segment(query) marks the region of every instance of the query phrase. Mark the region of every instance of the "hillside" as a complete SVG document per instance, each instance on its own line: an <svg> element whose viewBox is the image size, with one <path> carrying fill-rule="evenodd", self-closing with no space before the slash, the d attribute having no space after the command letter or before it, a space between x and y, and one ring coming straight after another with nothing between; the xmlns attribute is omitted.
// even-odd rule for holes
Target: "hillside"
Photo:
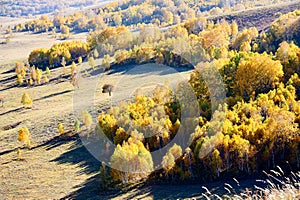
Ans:
<svg viewBox="0 0 300 200"><path fill-rule="evenodd" d="M210 19L216 22L219 20L225 20L229 22L231 22L236 21L240 28L243 29L243 28L256 27L260 32L263 31L267 31L273 21L281 15L286 13L291 12L297 9L300 9L300 1L297 0L297 1L289 3L282 3L268 6L264 6L250 9L244 11L240 11L232 12L227 14L227 13L217 16L208 17L208 19Z"/></svg>
<svg viewBox="0 0 300 200"><path fill-rule="evenodd" d="M300 2L261 7L215 15L204 11L207 18L187 16L187 5L196 10L197 2L189 1L172 1L168 2L149 0L140 5L140 0L128 0L119 5L113 3L93 10L100 14L91 13L88 19L85 14L76 13L69 16L61 16L51 19L45 15L39 19L28 24L17 24L21 31L7 30L0 45L0 199L205 199L225 198L240 199L275 199L279 196L299 199L300 115L300 51L299 40L300 26L295 26L300 17ZM162 8L156 5L172 4L177 9ZM14 23L8 18L1 18L5 26ZM177 15L186 19L179 23L172 22ZM202 5L214 11L211 3ZM112 88L111 94L104 90L105 86ZM140 16L138 11L146 7L145 11ZM147 24L140 24L140 19Z"/></svg>

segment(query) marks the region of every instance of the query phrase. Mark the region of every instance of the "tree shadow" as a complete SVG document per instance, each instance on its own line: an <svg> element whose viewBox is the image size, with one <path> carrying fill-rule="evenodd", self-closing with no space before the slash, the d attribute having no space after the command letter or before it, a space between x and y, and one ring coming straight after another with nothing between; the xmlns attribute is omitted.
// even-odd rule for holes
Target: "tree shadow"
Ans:
<svg viewBox="0 0 300 200"><path fill-rule="evenodd" d="M100 184L101 186L100 176L101 175L97 174L86 180L86 182L81 185L76 186L78 189L70 194L62 198L63 199L84 199L82 200L91 199L99 199L103 200L110 199L117 196L120 193L114 193L108 192L102 189L101 190Z"/></svg>
<svg viewBox="0 0 300 200"><path fill-rule="evenodd" d="M13 152L17 150L19 148L15 148L13 149L7 150L0 152L0 156Z"/></svg>
<svg viewBox="0 0 300 200"><path fill-rule="evenodd" d="M80 173L84 173L89 174L94 173L99 171L101 163L95 158L91 154L82 143L80 139L78 138L77 137L74 144L70 147L68 151L62 154L58 157L50 161L51 162L56 162L60 164L67 164L78 165L81 169L82 170L78 172ZM55 145L49 148L53 148L57 145ZM78 137L80 136L75 136Z"/></svg>
<svg viewBox="0 0 300 200"><path fill-rule="evenodd" d="M96 76L100 74L102 74L106 72L106 75L120 74L137 75L142 75L147 76L147 74L155 72L156 74L161 75L166 75L176 73L186 72L194 69L193 67L187 66L170 67L170 66L163 64L157 64L154 62L147 62L149 63L144 63L138 64L134 63L120 64L112 64L109 70L107 70L103 67L96 67L96 70L90 69L86 71L92 76Z"/></svg>
<svg viewBox="0 0 300 200"><path fill-rule="evenodd" d="M17 76L15 75L9 77L8 78L2 79L1 78L0 83L5 84L9 83L10 82L14 82L12 81L16 80Z"/></svg>
<svg viewBox="0 0 300 200"><path fill-rule="evenodd" d="M173 67L163 64L157 64L153 62L148 62L150 63L132 64L116 64L111 67L107 74L108 75L110 75L118 73L132 75L136 75L141 74L147 75L147 73L151 73L155 72L159 75L165 75L177 73L186 72L194 69L193 67L185 66L177 67L171 66Z"/></svg>
<svg viewBox="0 0 300 200"><path fill-rule="evenodd" d="M44 96L40 98L34 100L34 101L38 101L49 98L60 95L68 93L74 91L72 90L64 90L66 91L59 92Z"/></svg>
<svg viewBox="0 0 300 200"><path fill-rule="evenodd" d="M95 69L91 68L86 71L92 76L96 76L105 72L105 68L101 67L97 67L96 65Z"/></svg>
<svg viewBox="0 0 300 200"><path fill-rule="evenodd" d="M15 69L13 68L8 70L7 70L0 73L1 74L9 74L15 72Z"/></svg>
<svg viewBox="0 0 300 200"><path fill-rule="evenodd" d="M253 179L246 179L238 182L231 180L222 181L207 183L194 183L182 184L184 183L174 184L171 183L167 184L143 183L138 184L135 186L129 186L129 188L125 188L112 190L105 190L100 187L101 183L100 173L98 173L90 178L84 183L81 185L76 186L77 190L61 199L110 199L114 198L123 199L142 199L146 198L155 199L193 199L191 198L200 199L205 199L204 194L213 199L217 196L226 198L222 195L227 195L232 196L237 195L248 190L253 190L257 187L265 188L266 184Z"/></svg>
<svg viewBox="0 0 300 200"><path fill-rule="evenodd" d="M11 85L6 87L2 89L0 89L0 91L3 91L8 90L13 88L18 84L13 84Z"/></svg>
<svg viewBox="0 0 300 200"><path fill-rule="evenodd" d="M20 107L12 110L10 110L9 111L2 113L0 113L0 117L1 116L14 112L20 111L26 108L22 107Z"/></svg>

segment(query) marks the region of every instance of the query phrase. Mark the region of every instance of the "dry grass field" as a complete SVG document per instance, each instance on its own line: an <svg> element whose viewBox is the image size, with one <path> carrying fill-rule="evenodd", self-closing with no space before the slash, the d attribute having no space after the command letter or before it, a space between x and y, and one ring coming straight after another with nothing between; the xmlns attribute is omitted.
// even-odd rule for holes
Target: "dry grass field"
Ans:
<svg viewBox="0 0 300 200"><path fill-rule="evenodd" d="M96 114L123 100L129 99L137 92L147 93L153 89L153 85L168 82L175 84L180 81L187 80L192 69L172 69L165 66L152 64L115 67L105 72L99 67L92 71L86 61L79 67L83 77L80 83L80 88L74 88L68 78L61 78L62 68L51 70L50 83L32 87L17 87L14 70L15 61L25 61L30 53L35 48L48 48L55 43L61 41L47 34L14 33L9 44L0 44L0 95L5 97L4 107L0 107L0 199L128 199L164 199L203 198L202 193L204 191L201 185L181 186L146 186L131 189L130 192L106 193L99 188L99 170L101 162L94 158L82 144L79 136L61 137L58 132L57 125L62 122L66 130L71 130L75 120L74 111L81 107L89 110L92 108L85 104L90 101L94 106ZM32 149L25 148L17 139L18 129L26 125L31 133ZM31 109L25 109L21 103L21 97L24 92L28 93L34 103ZM106 93L101 93L101 87L107 83L115 85L115 90L111 97ZM224 183L206 184L212 192L220 191L224 193ZM254 185L254 180L241 181L239 190ZM0 17L0 23L6 25L17 22ZM86 33L74 35L72 39L85 40ZM21 160L17 156L17 150L21 146ZM260 24L261 18L255 22ZM258 11L254 15L259 16ZM94 123L97 115L94 115ZM85 132L85 126L82 131Z"/></svg>
<svg viewBox="0 0 300 200"><path fill-rule="evenodd" d="M0 44L0 63L1 65L6 64L12 64L16 62L17 61L22 61L27 59L30 53L33 49L40 48L50 48L54 43L58 43L63 41L62 40L54 38L53 35L47 34L48 33L39 34L35 34L24 32L22 33L13 33L9 43L5 44ZM85 41L87 33L82 33L80 34L72 35L72 39L71 37L70 40L81 40ZM0 68L0 72L3 72L4 68L2 68L4 67Z"/></svg>
<svg viewBox="0 0 300 200"><path fill-rule="evenodd" d="M6 180L0 182L0 197L11 199L36 198L59 199L79 189L86 182L99 172L100 162L92 157L81 143L78 136L67 138L60 138L57 128L58 123L64 123L65 129L70 130L75 120L73 106L81 103L83 107L89 100L86 94L90 92L95 96L95 105L98 110L107 109L111 104L115 104L121 100L131 98L136 91L147 90L150 84L162 84L166 81L172 82L174 80L178 81L186 79L189 73L186 69L179 73L173 69L163 66L155 66L151 64L135 67L137 66L122 67L105 72L101 69L91 70L87 63L83 63L80 67L83 77L79 90L73 87L69 79L61 78L62 68L51 70L50 83L32 87L16 87L16 79L14 71L14 61L23 60L30 51L37 47L50 47L56 40L45 34L41 35L32 35L24 33L15 35L11 43L0 50L2 58L0 72L0 94L5 97L4 107L0 107L0 173L1 180ZM21 150L21 160L17 160L17 148L23 146L17 140L17 132L19 128L24 126L28 127L31 133L32 149L29 150L25 148ZM31 109L25 109L21 103L21 97L24 92L28 93L34 102ZM115 84L115 91L112 97L101 92L101 87L107 83ZM73 94L80 95L82 91L81 102L74 102ZM9 126L13 126L8 130L4 130ZM82 37L77 35L76 39ZM15 123L20 123L15 127ZM12 53L15 49L16 53Z"/></svg>

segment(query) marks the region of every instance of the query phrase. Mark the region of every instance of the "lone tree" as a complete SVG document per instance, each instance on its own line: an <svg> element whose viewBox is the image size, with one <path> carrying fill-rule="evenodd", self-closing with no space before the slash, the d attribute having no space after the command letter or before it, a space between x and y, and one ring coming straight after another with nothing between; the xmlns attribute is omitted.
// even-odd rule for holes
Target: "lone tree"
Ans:
<svg viewBox="0 0 300 200"><path fill-rule="evenodd" d="M22 127L24 128L20 128L18 131L18 141L19 141L26 144L27 147L30 148L30 137L31 135L27 127Z"/></svg>
<svg viewBox="0 0 300 200"><path fill-rule="evenodd" d="M106 70L110 69L110 65L111 59L109 54L105 54L107 55L104 55L102 62L102 66L105 67Z"/></svg>
<svg viewBox="0 0 300 200"><path fill-rule="evenodd" d="M78 63L79 65L82 64L82 59L81 55L78 59Z"/></svg>
<svg viewBox="0 0 300 200"><path fill-rule="evenodd" d="M63 67L63 75L66 75L67 71L66 66L66 63L67 65L65 57L62 57L61 64Z"/></svg>
<svg viewBox="0 0 300 200"><path fill-rule="evenodd" d="M90 129L93 122L92 116L87 112L89 111L84 110L83 112L82 110L83 120L85 125L88 131Z"/></svg>
<svg viewBox="0 0 300 200"><path fill-rule="evenodd" d="M50 76L51 73L49 67L46 67L46 71L45 72L47 76Z"/></svg>
<svg viewBox="0 0 300 200"><path fill-rule="evenodd" d="M25 93L22 95L22 99L21 102L24 106L26 108L31 108L32 104L32 100L27 93Z"/></svg>
<svg viewBox="0 0 300 200"><path fill-rule="evenodd" d="M76 118L74 125L74 129L76 133L80 132L80 121Z"/></svg>
<svg viewBox="0 0 300 200"><path fill-rule="evenodd" d="M75 70L71 77L71 82L74 87L77 86L75 87L79 88L79 72L78 74L77 70Z"/></svg>
<svg viewBox="0 0 300 200"><path fill-rule="evenodd" d="M94 69L96 63L95 62L94 58L93 57L89 57L88 59L88 63L91 67L92 68Z"/></svg>
<svg viewBox="0 0 300 200"><path fill-rule="evenodd" d="M98 58L99 56L99 54L96 48L93 53L94 58Z"/></svg>
<svg viewBox="0 0 300 200"><path fill-rule="evenodd" d="M64 124L60 123L58 125L58 130L61 135L62 135L66 132L65 131L63 127L63 125Z"/></svg>
<svg viewBox="0 0 300 200"><path fill-rule="evenodd" d="M109 93L109 96L111 96L111 92L113 91L113 85L109 84L105 84L102 88L102 93Z"/></svg>

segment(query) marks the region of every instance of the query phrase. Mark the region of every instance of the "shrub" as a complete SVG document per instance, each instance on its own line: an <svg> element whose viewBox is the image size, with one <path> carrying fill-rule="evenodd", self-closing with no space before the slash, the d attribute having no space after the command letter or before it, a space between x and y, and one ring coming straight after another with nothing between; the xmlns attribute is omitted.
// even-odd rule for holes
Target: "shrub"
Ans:
<svg viewBox="0 0 300 200"><path fill-rule="evenodd" d="M90 129L93 122L92 117L88 112L88 111L85 110L81 113L83 113L83 120L85 125L88 130Z"/></svg>
<svg viewBox="0 0 300 200"><path fill-rule="evenodd" d="M21 102L24 106L26 108L31 108L32 104L32 100L27 93L25 93L22 95L22 99Z"/></svg>
<svg viewBox="0 0 300 200"><path fill-rule="evenodd" d="M24 128L20 128L18 131L18 141L19 141L26 144L27 147L30 148L30 137L31 135L27 127L22 127Z"/></svg>
<svg viewBox="0 0 300 200"><path fill-rule="evenodd" d="M74 125L74 129L77 134L80 130L80 121L76 118Z"/></svg>
<svg viewBox="0 0 300 200"><path fill-rule="evenodd" d="M57 129L58 127L58 130L61 135L65 133L65 131L63 127L63 124L61 123L59 123Z"/></svg>

